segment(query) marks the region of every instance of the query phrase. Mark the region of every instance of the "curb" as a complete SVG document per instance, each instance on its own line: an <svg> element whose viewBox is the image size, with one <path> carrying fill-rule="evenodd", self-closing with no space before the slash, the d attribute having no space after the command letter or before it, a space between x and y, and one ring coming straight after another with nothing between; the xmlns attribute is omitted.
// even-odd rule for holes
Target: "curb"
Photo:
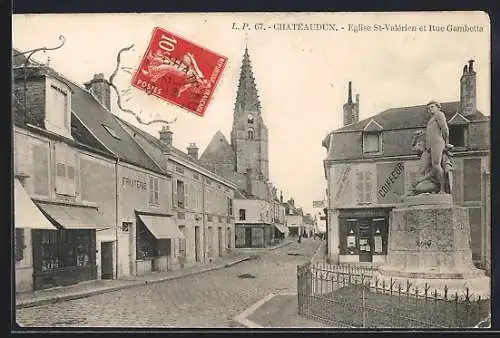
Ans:
<svg viewBox="0 0 500 338"><path fill-rule="evenodd" d="M275 293L271 293L266 296L233 318L233 321L240 325L243 325L244 327L251 328L262 328L264 327L248 319L247 318L252 314L260 307L265 303L267 302L276 296L276 294Z"/></svg>
<svg viewBox="0 0 500 338"><path fill-rule="evenodd" d="M176 276L167 276L163 278L151 280L132 281L128 284L106 288L80 293L63 295L37 300L30 300L16 304L16 309L32 307L56 303L60 302L85 298L100 294L102 294L135 287L148 284L154 284L162 282L174 280L197 275L207 272L229 267L254 258L250 256L247 256L225 264L222 264L185 274Z"/></svg>
<svg viewBox="0 0 500 338"><path fill-rule="evenodd" d="M249 328L264 328L263 326L248 319L251 315L263 305L268 302L273 298L277 296L296 295L298 294L295 292L283 292L279 293L271 293L261 299L250 307L245 310L233 318L232 322L238 325L243 326Z"/></svg>

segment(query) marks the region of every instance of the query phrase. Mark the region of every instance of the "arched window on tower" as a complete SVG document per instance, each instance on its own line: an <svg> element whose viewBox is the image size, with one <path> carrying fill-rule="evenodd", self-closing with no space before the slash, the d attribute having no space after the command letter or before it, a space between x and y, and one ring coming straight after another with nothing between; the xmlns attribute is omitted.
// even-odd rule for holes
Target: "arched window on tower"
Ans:
<svg viewBox="0 0 500 338"><path fill-rule="evenodd" d="M253 124L254 120L254 118L252 114L248 114L248 122L249 124Z"/></svg>
<svg viewBox="0 0 500 338"><path fill-rule="evenodd" d="M249 128L248 131L248 138L249 140L253 140L255 136L255 133L253 128Z"/></svg>

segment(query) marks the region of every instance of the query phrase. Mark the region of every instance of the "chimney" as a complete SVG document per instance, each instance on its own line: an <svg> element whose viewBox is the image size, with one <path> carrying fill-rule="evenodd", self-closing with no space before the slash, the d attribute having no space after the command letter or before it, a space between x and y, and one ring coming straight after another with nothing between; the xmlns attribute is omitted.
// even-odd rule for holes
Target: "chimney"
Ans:
<svg viewBox="0 0 500 338"><path fill-rule="evenodd" d="M188 147L187 146L188 155L192 158L196 160L198 159L198 152L199 148L197 147L195 143L190 143Z"/></svg>
<svg viewBox="0 0 500 338"><path fill-rule="evenodd" d="M356 95L356 102L354 103L352 99L352 83L353 82L349 81L348 86L348 97L347 101L343 106L343 125L345 126L355 122L359 122L359 94Z"/></svg>
<svg viewBox="0 0 500 338"><path fill-rule="evenodd" d="M465 116L471 115L476 112L476 73L473 67L474 60L469 60L467 65L465 65L463 69L463 73L460 80L460 113Z"/></svg>
<svg viewBox="0 0 500 338"><path fill-rule="evenodd" d="M248 195L252 195L252 170L251 168L247 168L246 173L246 190L248 194Z"/></svg>
<svg viewBox="0 0 500 338"><path fill-rule="evenodd" d="M169 128L169 127L164 125L159 133L160 138L159 136L161 142L166 145L171 146L172 146L172 137L173 133Z"/></svg>
<svg viewBox="0 0 500 338"><path fill-rule="evenodd" d="M104 77L104 73L99 73L94 75L93 79L86 83L84 83L85 88L93 94L101 103L104 106L109 110L111 110L111 88L108 82Z"/></svg>

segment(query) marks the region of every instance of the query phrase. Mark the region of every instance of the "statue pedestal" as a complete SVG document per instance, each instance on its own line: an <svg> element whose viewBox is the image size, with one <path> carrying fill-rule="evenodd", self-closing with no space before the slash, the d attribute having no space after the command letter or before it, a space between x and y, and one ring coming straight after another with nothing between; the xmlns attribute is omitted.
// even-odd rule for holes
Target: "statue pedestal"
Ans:
<svg viewBox="0 0 500 338"><path fill-rule="evenodd" d="M392 210L389 233L387 262L379 268L372 280L373 285L377 279L379 288L385 280L386 288L390 287L391 280L394 284L396 291L399 283L404 291L409 280L412 292L416 286L421 294L424 290L426 283L429 288L429 293L436 291L442 295L446 284L450 296L455 295L464 296L468 287L473 297L490 298L490 278L484 275L484 271L476 268L473 263L469 242L470 238L470 227L467 209L453 204L451 194L423 194L415 196L407 197L401 206Z"/></svg>

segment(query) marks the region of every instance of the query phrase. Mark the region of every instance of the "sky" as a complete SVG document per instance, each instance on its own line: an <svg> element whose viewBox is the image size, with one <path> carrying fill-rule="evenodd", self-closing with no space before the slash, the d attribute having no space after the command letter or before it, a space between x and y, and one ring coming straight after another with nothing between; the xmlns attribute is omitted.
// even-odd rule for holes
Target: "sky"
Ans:
<svg viewBox="0 0 500 338"><path fill-rule="evenodd" d="M50 66L74 82L81 84L91 79L95 73L103 73L108 79L116 66L116 54L121 48L134 44L133 50L123 55L123 65L136 69L146 49L154 27L160 27L227 57L228 62L204 116L200 117L172 104L135 90L129 106L136 110L141 109L145 121L160 116L168 120L178 119L172 126L174 146L185 151L189 143L195 142L202 152L218 129L229 139L241 63L245 47L248 47L265 123L269 130L269 153L270 179L287 200L290 196L307 212L318 212L312 208L312 200L324 200L326 185L322 163L327 153L320 143L328 132L342 126L342 105L346 102L348 81L352 81L353 94L360 94L360 119L367 118L389 108L424 104L431 100L444 101L459 101L459 81L463 67L469 59L474 59L477 76L477 106L485 114L490 115L490 29L488 16L481 12L416 12L408 13L170 13L92 14L13 15L13 47L23 51L45 46L54 47L59 44L58 35L65 35L65 44L61 49L35 54L34 60L45 62L50 58ZM444 32L373 31L376 25L391 24L444 27ZM338 30L283 30L284 24L335 24ZM464 26L481 27L483 32L446 32L447 25ZM120 88L129 88L131 76L123 71L117 79ZM125 120L137 124L133 116L119 111L115 105L113 112ZM161 128L160 124L139 127L156 136ZM372 27L372 31L354 32L351 28L360 25ZM248 22L251 30L232 29ZM255 30L255 24L261 23L267 30Z"/></svg>

